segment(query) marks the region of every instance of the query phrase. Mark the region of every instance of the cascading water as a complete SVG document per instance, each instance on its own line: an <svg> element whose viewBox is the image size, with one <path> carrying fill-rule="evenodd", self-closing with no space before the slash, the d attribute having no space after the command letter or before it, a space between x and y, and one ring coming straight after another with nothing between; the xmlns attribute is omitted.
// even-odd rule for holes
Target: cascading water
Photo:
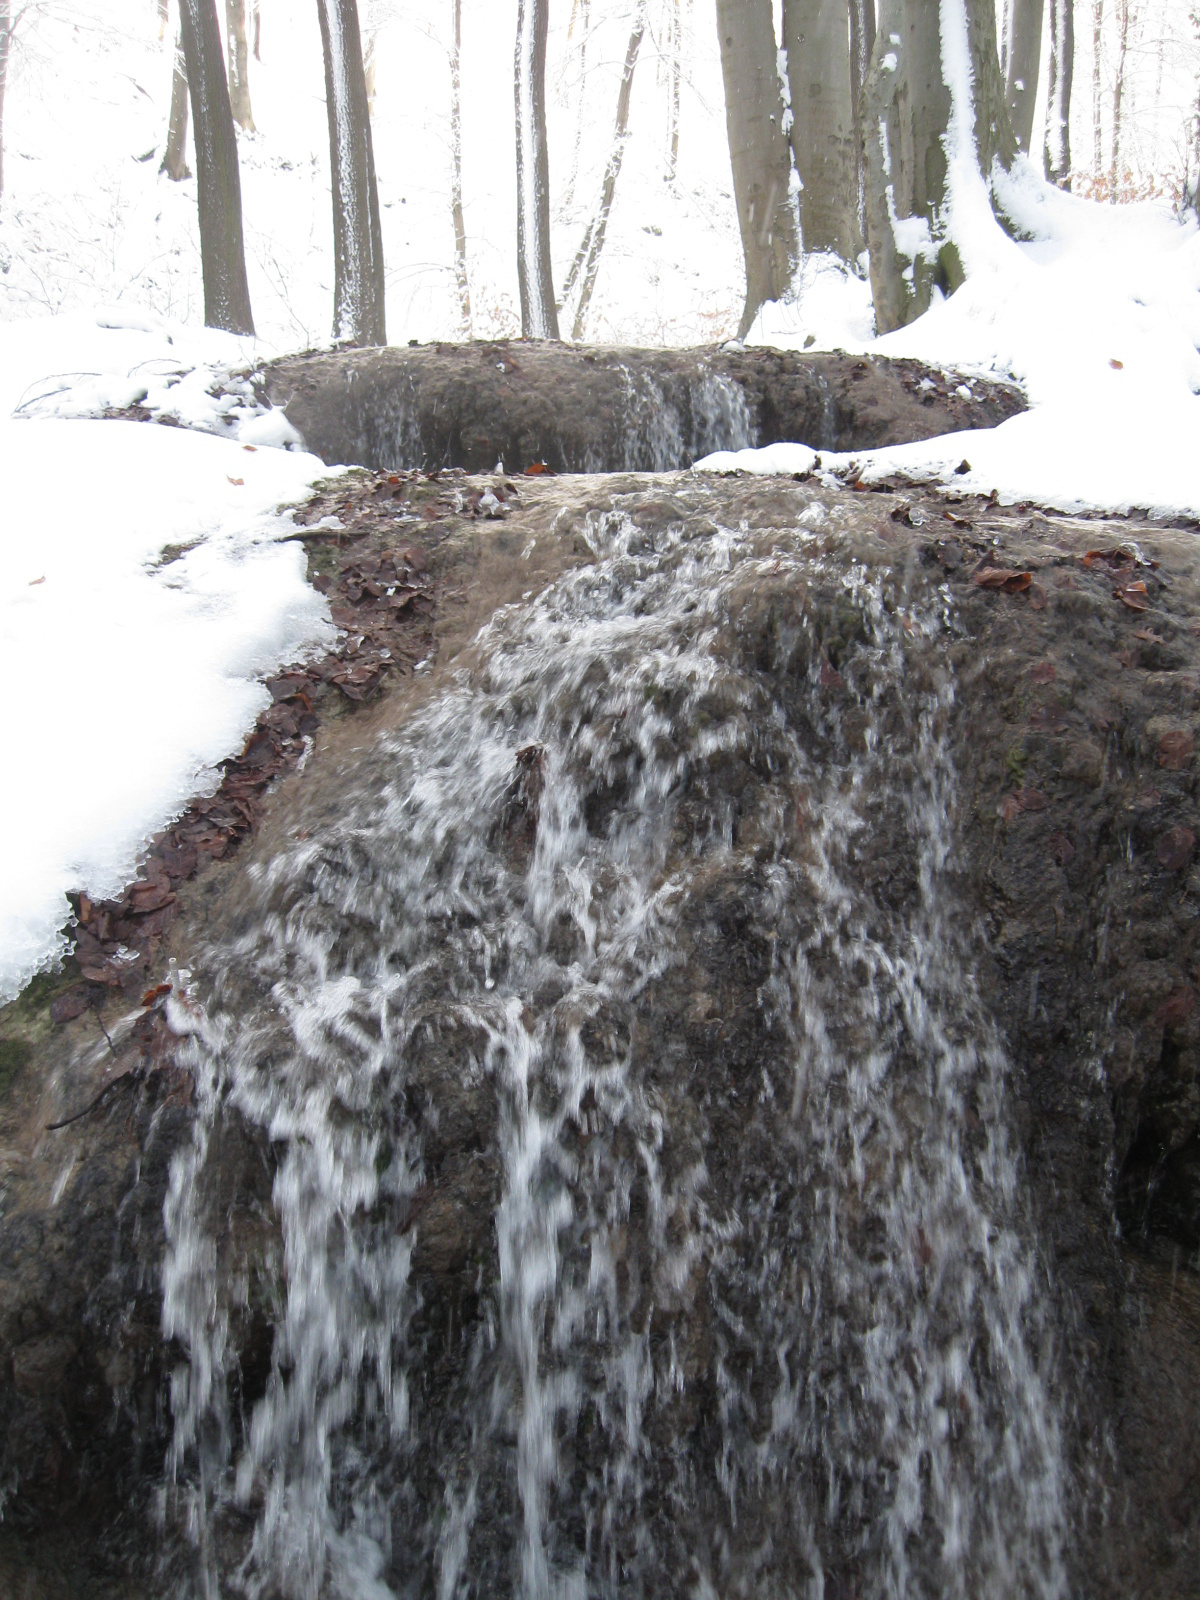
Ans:
<svg viewBox="0 0 1200 1600"><path fill-rule="evenodd" d="M193 1145L175 1160L168 1204L163 1330L180 1344L164 1517L184 1535L163 1569L181 1595L278 1597L783 1595L1050 1599L1064 1592L1062 1451L1035 1238L1006 1131L1004 1047L972 978L972 934L954 910L953 687L938 658L955 625L948 609L914 609L895 574L848 560L816 491L793 531L764 538L707 524L681 491L668 527L644 528L618 510L587 522L594 562L492 620L465 667L343 776L337 804L258 874L238 935L205 952L189 999L171 1004L199 1103ZM210 1149L236 1123L272 1155L280 1260L264 1242L263 1290L218 1248L224 1197ZM234 1324L257 1294L275 1333L262 1393L240 1402Z"/></svg>

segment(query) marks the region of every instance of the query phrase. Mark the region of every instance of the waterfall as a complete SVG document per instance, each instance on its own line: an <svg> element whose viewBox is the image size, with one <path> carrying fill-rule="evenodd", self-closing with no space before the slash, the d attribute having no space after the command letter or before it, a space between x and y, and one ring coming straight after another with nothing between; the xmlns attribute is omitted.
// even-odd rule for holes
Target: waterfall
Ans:
<svg viewBox="0 0 1200 1600"><path fill-rule="evenodd" d="M170 1004L198 1102L192 1144L175 1158L168 1201L163 1326L181 1352L171 1391L176 1430L163 1493L164 1575L180 1596L337 1597L833 1596L990 1600L1064 1595L1065 1482L1048 1295L1007 1116L1005 1043L975 979L978 939L955 894L954 680L942 662L957 625L945 596L909 597L902 574L855 557L816 488L790 531L721 528L705 518L702 489L684 486L648 528L619 506L581 526L594 560L493 619L460 664L405 724L362 751L291 843L255 871L236 933L214 939ZM222 1253L228 1197L212 1152L234 1127L273 1165L259 1268ZM261 1394L240 1400L236 1329L253 1304L274 1332Z"/></svg>

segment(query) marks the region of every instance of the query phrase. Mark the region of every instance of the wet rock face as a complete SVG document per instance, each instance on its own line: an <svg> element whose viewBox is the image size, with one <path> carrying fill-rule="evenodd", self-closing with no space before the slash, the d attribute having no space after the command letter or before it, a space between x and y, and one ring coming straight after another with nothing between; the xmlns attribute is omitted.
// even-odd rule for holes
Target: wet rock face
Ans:
<svg viewBox="0 0 1200 1600"><path fill-rule="evenodd" d="M517 473L540 461L556 472L675 471L712 452L792 440L823 450L855 450L927 438L940 433L994 425L1025 408L1017 387L946 374L913 361L834 354L809 356L764 349L643 350L506 342L307 355L273 363L265 370L265 392L304 436L308 448L329 463L356 463L387 470L453 466L488 473L498 460Z"/></svg>
<svg viewBox="0 0 1200 1600"><path fill-rule="evenodd" d="M1200 1304L1196 1274L1197 1033L1193 1009L1200 878L1194 880L1197 566L1190 535L1089 524L898 494L685 478L536 484L488 531L447 507L431 563L443 629L465 591L510 602L472 644L465 619L430 674L329 731L304 772L287 779L251 853L198 884L174 942L189 982L132 1027L87 1013L52 1031L45 995L6 1013L5 1184L2 1402L8 1420L6 1558L52 1593L48 1547L65 1506L79 1527L121 1526L86 1552L138 1593L203 1593L204 1572L261 1593L598 1593L1063 1594L1193 1593ZM96 1113L58 1132L41 1131L116 1081Z"/></svg>

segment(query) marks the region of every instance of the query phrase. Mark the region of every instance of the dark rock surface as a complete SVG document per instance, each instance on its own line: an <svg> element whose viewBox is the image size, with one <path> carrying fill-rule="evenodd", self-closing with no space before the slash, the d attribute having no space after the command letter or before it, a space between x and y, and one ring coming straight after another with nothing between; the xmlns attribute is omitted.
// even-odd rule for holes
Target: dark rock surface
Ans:
<svg viewBox="0 0 1200 1600"><path fill-rule="evenodd" d="M878 578L896 619L944 608L951 624L931 643L914 627L908 689L952 684L949 742L958 776L953 884L976 959L974 981L1008 1048L1010 1111L1048 1305L1069 1483L1068 1593L1111 1599L1200 1595L1200 1014L1200 876L1194 739L1200 719L1200 558L1193 533L947 501L910 490L853 494L816 483L681 478L531 481L501 519L483 524L448 496L427 529L436 611L432 671L393 682L381 699L321 728L310 764L280 782L252 846L183 887L170 949L196 970L199 997L260 903L247 869L337 825L348 784L379 765L378 737L403 727L457 671L484 671L478 625L592 558L587 519L618 505L651 542L670 526L747 528L753 544L714 648L752 691L747 751L712 757L683 780L671 859L695 856L720 813L732 845L694 878L678 923L681 957L635 1003L600 1006L583 1029L585 1049L632 1052L669 1134L661 1155L664 1186L702 1160L708 1209L744 1222L742 1243L700 1254L671 1288L657 1280L649 1195L634 1186L613 1269L617 1293L679 1382L644 1425L656 1460L688 1466L691 1500L656 1478L639 1512L663 1548L678 1547L681 1592L695 1581L689 1558L718 1529L727 1558L716 1593L753 1592L772 1537L786 1553L788 1505L814 1484L746 1492L734 1527L708 1464L720 1455L721 1374L735 1369L768 1412L776 1357L739 1344L733 1309L749 1324L757 1313L729 1258L773 1247L771 1202L795 1181L777 1135L789 1101L786 1040L765 1026L761 1000L778 940L793 936L770 887L781 846L762 827L779 762L772 708L830 763L852 765L868 718L853 676L868 644L848 581L856 571ZM193 1138L193 1081L161 1006L124 1015L115 997L56 1025L51 978L0 1014L0 1491L0 1581L27 1600L161 1593L153 1515L171 1432L170 1378L185 1356L159 1334L162 1212L171 1158ZM413 1312L404 1337L420 1441L405 1458L408 1505L438 1507L452 1469L481 1465L471 1593L509 1592L515 1577L497 1555L517 1537L510 1441L473 1434L470 1390L499 1298L495 1213L502 1182L495 1088L463 1065L486 1056L486 1040L434 1024L411 1049L395 1129L419 1151L420 1186L380 1207L379 1226L412 1239ZM242 1430L269 1381L282 1280L280 1225L271 1198L281 1148L230 1105L213 1125L210 1233L229 1277L241 1283L228 1334L232 1426ZM880 908L904 909L917 892L902 820L883 804L844 868ZM537 840L540 780L535 752L518 761L497 815L495 847L519 873ZM558 1516L586 1520L600 1430L586 1411L564 1454ZM388 1580L400 1593L432 1593L437 1525L394 1549ZM636 1172L636 1150L596 1140L604 1108L588 1102L574 1120L574 1154ZM826 1595L860 1593L854 1517L825 1546ZM599 836L626 800L619 775L588 794L588 828ZM819 822L797 797L783 849L804 861ZM348 544L358 555L390 537L365 510L361 542L343 489ZM800 543L810 559L802 579L771 579L771 555ZM220 980L247 1010L265 1002L251 965ZM231 1563L246 1550L246 1514L233 1512L216 1530ZM979 1149L989 1130L983 1101L966 1112ZM896 686L882 726L898 728L904 694ZM91 1115L46 1132L105 1092ZM362 506L377 507L374 483L362 480Z"/></svg>
<svg viewBox="0 0 1200 1600"><path fill-rule="evenodd" d="M804 355L767 349L646 350L506 342L340 351L284 358L265 369L265 392L304 436L307 447L328 463L351 463L386 469L453 466L488 473L500 459L510 473L542 461L555 472L675 471L716 450L797 440L820 450L857 450L918 440L961 429L991 427L1025 408L1016 386L952 376L913 361L841 354Z"/></svg>

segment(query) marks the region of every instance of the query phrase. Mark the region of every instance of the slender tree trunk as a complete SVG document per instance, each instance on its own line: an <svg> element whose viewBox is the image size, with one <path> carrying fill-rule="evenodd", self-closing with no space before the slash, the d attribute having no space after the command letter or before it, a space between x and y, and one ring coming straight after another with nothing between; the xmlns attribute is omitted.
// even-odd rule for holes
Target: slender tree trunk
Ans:
<svg viewBox="0 0 1200 1600"><path fill-rule="evenodd" d="M191 104L198 177L198 201L206 325L244 334L254 334L245 264L240 183L236 137L230 108L215 0L180 0L181 26Z"/></svg>
<svg viewBox="0 0 1200 1600"><path fill-rule="evenodd" d="M670 74L667 177L669 182L675 183L677 173L680 124L683 33L682 0L671 0Z"/></svg>
<svg viewBox="0 0 1200 1600"><path fill-rule="evenodd" d="M930 306L934 287L951 294L963 281L962 261L949 225L947 143L953 106L950 78L943 65L942 17L957 3L966 22L974 118L973 141L979 168L986 178L997 159L1007 168L1015 157L1016 145L1007 114L996 43L995 15L991 0L883 0L871 69L864 95L868 170L867 217L871 280L878 332L883 333L913 321Z"/></svg>
<svg viewBox="0 0 1200 1600"><path fill-rule="evenodd" d="M550 241L549 172L546 127L545 75L549 0L519 0L514 59L517 188L518 192L517 237L518 273L523 338L560 338L553 286Z"/></svg>
<svg viewBox="0 0 1200 1600"><path fill-rule="evenodd" d="M783 0L782 16L792 114L790 136L796 167L801 180L800 217L803 247L806 252L832 252L849 264L855 261L862 247L857 214L857 158L853 104L847 0Z"/></svg>
<svg viewBox="0 0 1200 1600"><path fill-rule="evenodd" d="M583 338L586 316L593 293L627 138L630 102L635 71L646 24L647 0L639 0L627 49L619 92L612 148L603 179L600 202L573 264L563 298L565 303L578 277L582 274L582 284L571 337L578 342Z"/></svg>
<svg viewBox="0 0 1200 1600"><path fill-rule="evenodd" d="M791 290L799 253L796 212L792 194L790 149L783 127L783 105L778 82L778 55L770 0L716 0L717 22L725 92L727 130L735 197L746 269L746 296L738 334L744 336L764 302L780 299Z"/></svg>
<svg viewBox="0 0 1200 1600"><path fill-rule="evenodd" d="M186 149L188 125L188 83L181 30L176 41L167 145L160 169L173 181L182 181L192 177L186 162Z"/></svg>
<svg viewBox="0 0 1200 1600"><path fill-rule="evenodd" d="M253 54L255 60L261 62L261 17L260 0L253 0L252 14L253 18Z"/></svg>
<svg viewBox="0 0 1200 1600"><path fill-rule="evenodd" d="M8 71L11 52L12 29L13 25L10 0L0 0L0 201L4 193L4 110Z"/></svg>
<svg viewBox="0 0 1200 1600"><path fill-rule="evenodd" d="M248 59L249 53L246 24L245 0L226 0L226 26L228 81L232 116L234 121L243 131L252 132L254 128L249 89Z"/></svg>
<svg viewBox="0 0 1200 1600"><path fill-rule="evenodd" d="M1031 143L1043 30L1043 0L1010 0L1006 10L1008 26L1005 54L1006 98L1012 128L1020 150L1028 154Z"/></svg>
<svg viewBox="0 0 1200 1600"><path fill-rule="evenodd" d="M585 111L587 63L587 54L590 30L590 0L573 0L572 11L568 31L568 40L573 35L577 16L580 21L579 63L580 89L577 99L577 112L570 173L563 204L569 208L573 203L579 168Z"/></svg>
<svg viewBox="0 0 1200 1600"><path fill-rule="evenodd" d="M1104 0L1093 0L1092 9L1092 108L1093 130L1093 176L1098 179L1103 169L1101 103L1101 63L1103 8Z"/></svg>
<svg viewBox="0 0 1200 1600"><path fill-rule="evenodd" d="M1050 0L1050 43L1046 132L1044 148L1044 168L1047 178L1061 188L1069 189L1071 168L1070 131L1070 113L1074 60L1073 0Z"/></svg>
<svg viewBox="0 0 1200 1600"><path fill-rule="evenodd" d="M464 337L472 338L472 317L467 263L462 174L461 91L460 63L461 59L462 0L453 0L453 41L451 57L451 117L452 183L451 203L455 240L455 275L459 298L461 326Z"/></svg>
<svg viewBox="0 0 1200 1600"><path fill-rule="evenodd" d="M335 268L333 337L336 341L358 345L386 345L384 266L380 217L360 31L356 0L317 0L323 48L331 164Z"/></svg>
<svg viewBox="0 0 1200 1600"><path fill-rule="evenodd" d="M868 74L875 41L875 0L849 0L851 97L855 141L858 232L863 241L866 236L865 207L866 166L865 161L865 130L863 120L863 92Z"/></svg>
<svg viewBox="0 0 1200 1600"><path fill-rule="evenodd" d="M1113 116L1110 202L1117 203L1119 185L1121 176L1120 167L1122 125L1122 106L1125 82L1125 72L1129 33L1133 8L1131 0L1117 0L1116 15L1118 34L1118 50L1113 92Z"/></svg>
<svg viewBox="0 0 1200 1600"><path fill-rule="evenodd" d="M157 6L159 21L159 41L163 42L169 18L169 0L157 0Z"/></svg>

